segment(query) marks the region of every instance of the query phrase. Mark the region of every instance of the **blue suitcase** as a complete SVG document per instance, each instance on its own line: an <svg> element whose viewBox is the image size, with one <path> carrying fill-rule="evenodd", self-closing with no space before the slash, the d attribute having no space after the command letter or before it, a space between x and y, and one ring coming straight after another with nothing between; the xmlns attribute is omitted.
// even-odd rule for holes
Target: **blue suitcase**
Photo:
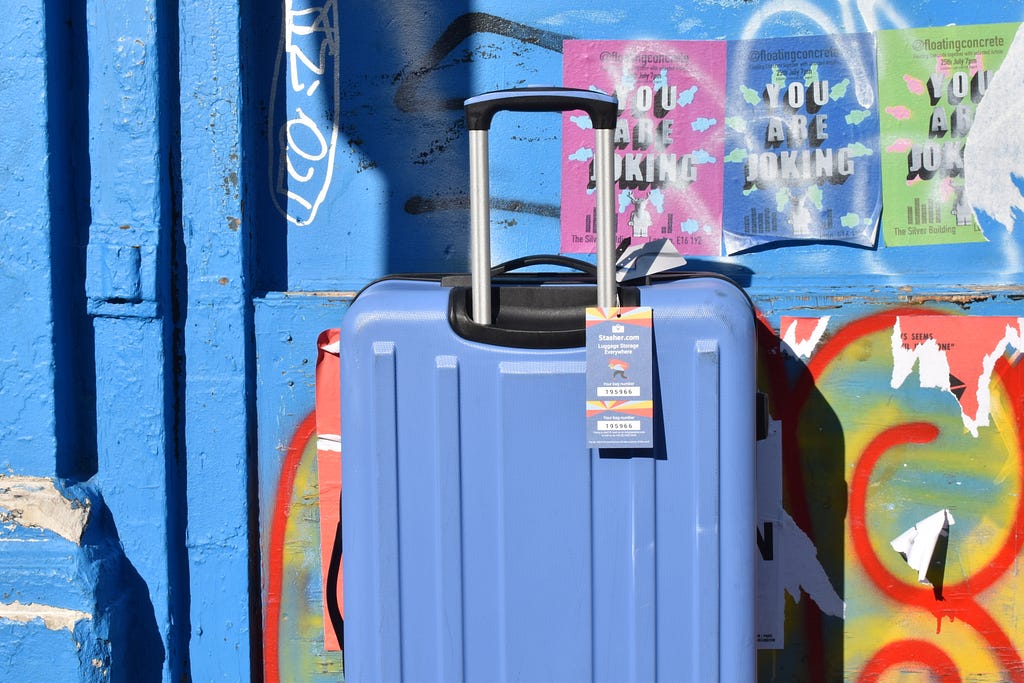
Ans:
<svg viewBox="0 0 1024 683"><path fill-rule="evenodd" d="M732 282L715 276L679 275L635 287L616 287L612 274L614 256L611 160L615 99L582 91L528 89L490 94L466 101L471 150L472 277L398 277L373 283L358 296L342 321L342 367L346 679L354 681L751 681L755 680L754 321L748 297ZM507 274L489 265L486 135L495 111L575 110L588 111L597 129L599 245L597 287L591 274ZM583 400L585 391L584 306L612 305L618 303L653 307L655 411L654 448L588 449Z"/></svg>

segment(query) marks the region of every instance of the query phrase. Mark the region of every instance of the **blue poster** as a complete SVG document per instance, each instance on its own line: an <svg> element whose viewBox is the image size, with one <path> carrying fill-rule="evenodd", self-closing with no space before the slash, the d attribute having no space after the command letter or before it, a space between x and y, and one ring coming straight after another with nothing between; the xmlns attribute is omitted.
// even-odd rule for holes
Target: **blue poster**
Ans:
<svg viewBox="0 0 1024 683"><path fill-rule="evenodd" d="M826 241L874 246L881 209L879 130L874 36L865 34L730 41L726 105L724 221L726 251L731 254L778 241Z"/></svg>

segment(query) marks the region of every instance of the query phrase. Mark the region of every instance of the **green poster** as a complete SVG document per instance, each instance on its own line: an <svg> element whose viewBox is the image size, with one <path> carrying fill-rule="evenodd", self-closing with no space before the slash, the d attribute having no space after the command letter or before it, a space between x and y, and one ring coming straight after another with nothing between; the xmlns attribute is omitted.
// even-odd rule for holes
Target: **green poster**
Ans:
<svg viewBox="0 0 1024 683"><path fill-rule="evenodd" d="M977 107L1010 46L1019 23L992 24L882 31L877 34L880 124L882 163L883 226L886 245L895 246L980 242L986 239L964 194L964 147Z"/></svg>

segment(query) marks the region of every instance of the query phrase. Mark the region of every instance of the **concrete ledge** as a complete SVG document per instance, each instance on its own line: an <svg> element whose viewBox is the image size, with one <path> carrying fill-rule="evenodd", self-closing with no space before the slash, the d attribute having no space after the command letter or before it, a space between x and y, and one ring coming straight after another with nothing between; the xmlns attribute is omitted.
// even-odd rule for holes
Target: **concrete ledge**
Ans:
<svg viewBox="0 0 1024 683"><path fill-rule="evenodd" d="M158 680L166 657L158 629L149 588L125 556L113 518L96 489L88 484L63 487L59 481L44 478L0 476L0 681L69 680Z"/></svg>

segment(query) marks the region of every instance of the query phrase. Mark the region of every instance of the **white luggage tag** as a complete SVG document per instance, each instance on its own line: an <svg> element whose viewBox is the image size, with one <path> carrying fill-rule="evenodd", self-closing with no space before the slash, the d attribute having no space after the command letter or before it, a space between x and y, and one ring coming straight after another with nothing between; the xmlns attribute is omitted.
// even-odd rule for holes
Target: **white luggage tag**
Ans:
<svg viewBox="0 0 1024 683"><path fill-rule="evenodd" d="M651 307L621 307L605 308L591 307L586 310L587 387L586 404L588 446L592 448L650 448L654 446L653 354L652 311Z"/></svg>

